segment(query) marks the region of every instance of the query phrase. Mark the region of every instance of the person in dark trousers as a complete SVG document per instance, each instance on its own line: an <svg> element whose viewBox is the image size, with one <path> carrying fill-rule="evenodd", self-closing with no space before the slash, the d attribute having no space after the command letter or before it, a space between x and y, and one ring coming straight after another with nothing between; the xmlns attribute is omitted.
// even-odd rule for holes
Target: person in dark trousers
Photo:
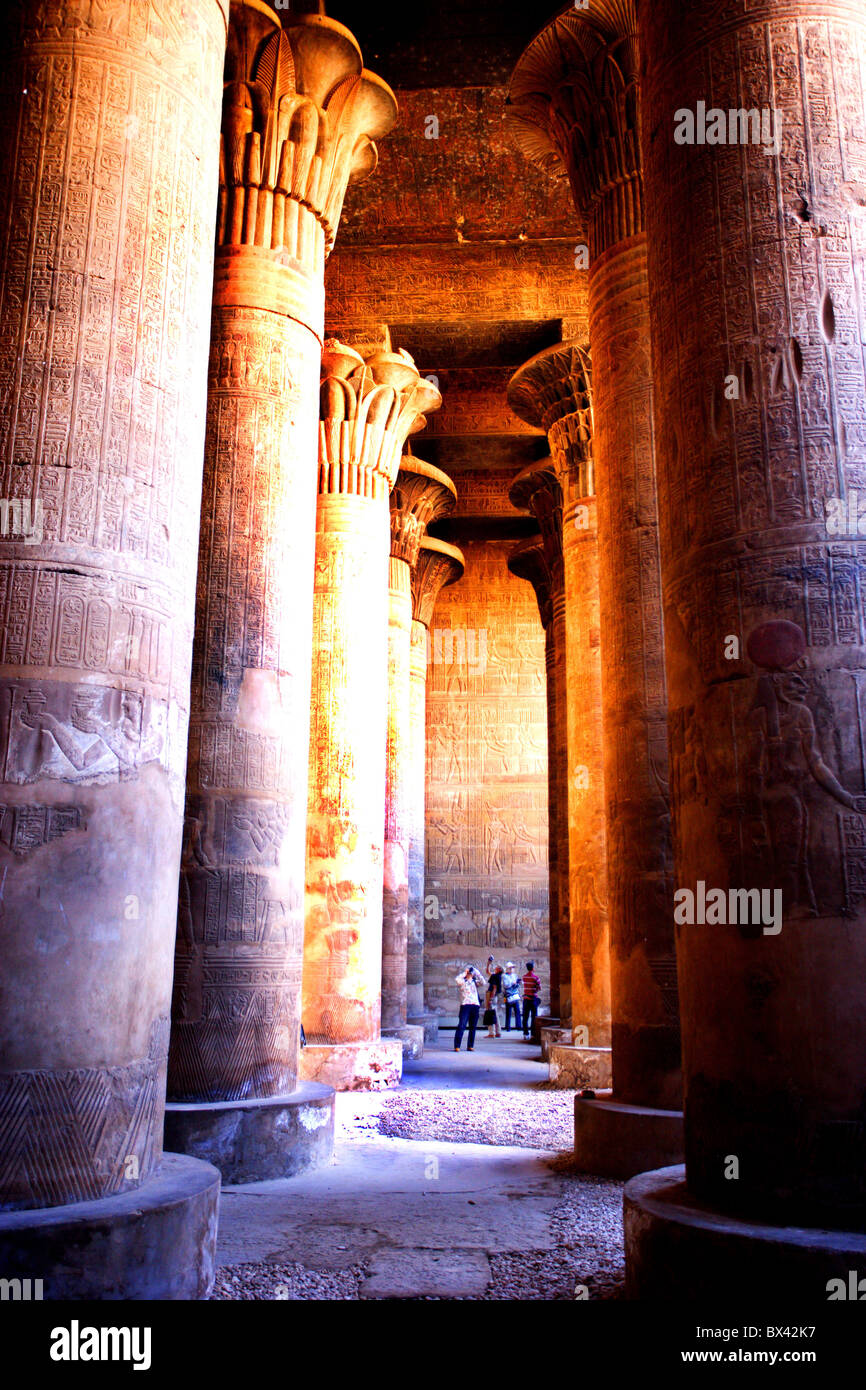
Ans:
<svg viewBox="0 0 866 1390"><path fill-rule="evenodd" d="M488 1027L487 1037L497 1038L501 1036L498 1013L498 1004L502 989L503 970L501 965L495 965L493 957L489 956L487 962L486 971L488 978L485 1002L485 1013L481 1022Z"/></svg>
<svg viewBox="0 0 866 1390"><path fill-rule="evenodd" d="M478 987L485 985L484 977L472 966L468 966L465 971L454 978L459 989L461 998L458 1026L455 1033L454 1048L455 1052L459 1052L464 1032L468 1028L467 1052L474 1049L475 1037L480 1009Z"/></svg>
<svg viewBox="0 0 866 1390"><path fill-rule="evenodd" d="M540 991L540 981L534 970L534 961L526 961L526 968L527 972L522 978L523 992L523 1032L525 1039L530 1037L538 1008Z"/></svg>
<svg viewBox="0 0 866 1390"><path fill-rule="evenodd" d="M510 1026L511 1015L513 1011L515 1022L515 1029L519 1031L522 1025L520 996L521 984L513 962L508 960L502 980L502 984L505 1001L505 1032L511 1031Z"/></svg>

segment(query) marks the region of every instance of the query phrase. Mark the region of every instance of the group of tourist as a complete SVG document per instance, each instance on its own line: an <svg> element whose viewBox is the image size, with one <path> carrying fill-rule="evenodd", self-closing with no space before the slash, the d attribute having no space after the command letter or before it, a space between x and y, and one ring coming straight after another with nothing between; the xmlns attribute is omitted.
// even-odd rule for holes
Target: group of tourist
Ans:
<svg viewBox="0 0 866 1390"><path fill-rule="evenodd" d="M468 1029L467 1051L473 1051L481 1003L481 988L485 990L483 1024L488 1027L487 1037L501 1038L499 1018L500 1001L504 999L505 1013L505 1031L510 1033L512 1016L517 1031L522 1029L524 1038L530 1037L539 1006L540 980L534 970L534 960L526 961L526 973L521 977L517 974L514 962L508 961L504 966L495 964L493 957L489 955L486 966L487 979L473 966L469 966L454 978L460 992L459 1019L454 1041L454 1050L459 1051L464 1034Z"/></svg>

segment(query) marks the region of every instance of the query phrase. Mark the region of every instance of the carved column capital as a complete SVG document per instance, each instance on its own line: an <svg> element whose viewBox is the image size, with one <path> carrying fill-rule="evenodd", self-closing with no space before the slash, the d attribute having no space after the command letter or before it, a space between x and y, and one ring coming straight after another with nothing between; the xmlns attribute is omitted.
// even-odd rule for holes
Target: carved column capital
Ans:
<svg viewBox="0 0 866 1390"><path fill-rule="evenodd" d="M508 570L517 577L531 583L536 594L542 626L547 630L553 617L553 591L554 583L545 551L544 541L542 535L536 535L521 542L512 550L507 563Z"/></svg>
<svg viewBox="0 0 866 1390"><path fill-rule="evenodd" d="M396 353L377 351L365 359L353 349L332 339L326 342L322 358L320 404L319 459L319 492L325 494L346 494L377 498L386 497L395 483L406 438L424 427L426 412L438 408L442 399L437 389L420 375L410 355L403 351Z"/></svg>
<svg viewBox="0 0 866 1390"><path fill-rule="evenodd" d="M227 52L221 147L218 245L259 247L285 253L296 260L323 260L333 247L348 182L366 177L375 169L378 155L374 141L393 126L397 112L396 98L388 85L364 67L360 49L348 28L321 14L277 13L260 0L233 0ZM321 237L309 237L310 215L321 229Z"/></svg>
<svg viewBox="0 0 866 1390"><path fill-rule="evenodd" d="M577 209L589 219L593 256L644 229L639 127L637 24L635 0L595 0L586 11L569 10L549 23L522 54L512 76L508 97L508 128L520 151L533 163L567 173Z"/></svg>
<svg viewBox="0 0 866 1390"><path fill-rule="evenodd" d="M458 548L437 538L426 536L420 540L418 557L412 572L413 619L429 628L436 601L442 588L455 583L462 578L465 567L463 554Z"/></svg>
<svg viewBox="0 0 866 1390"><path fill-rule="evenodd" d="M403 454L395 484L390 496L391 532L391 558L403 560L412 567L416 562L422 537L431 522L453 510L457 495L455 486L446 474L432 465L411 455Z"/></svg>
<svg viewBox="0 0 866 1390"><path fill-rule="evenodd" d="M515 507L530 511L539 524L546 563L554 590L561 591L563 582L563 551L562 547L563 493L554 460L549 457L525 468L515 478L509 490L509 498Z"/></svg>
<svg viewBox="0 0 866 1390"><path fill-rule="evenodd" d="M547 432L556 473L565 493L575 497L593 496L595 489L592 449L593 420L591 362L588 346L573 344L559 344L544 350L530 359L512 376L507 389L508 406L521 418Z"/></svg>

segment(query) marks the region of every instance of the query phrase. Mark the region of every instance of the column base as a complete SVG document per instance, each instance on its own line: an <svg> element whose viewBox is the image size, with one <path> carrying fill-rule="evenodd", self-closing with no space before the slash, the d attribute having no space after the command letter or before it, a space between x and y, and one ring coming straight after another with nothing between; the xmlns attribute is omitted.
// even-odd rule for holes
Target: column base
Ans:
<svg viewBox="0 0 866 1390"><path fill-rule="evenodd" d="M438 1040L439 1024L439 1015L434 1013L425 1013L411 1016L406 1020L410 1026L420 1026L423 1030L424 1042L434 1043Z"/></svg>
<svg viewBox="0 0 866 1390"><path fill-rule="evenodd" d="M548 1012L543 1014L539 1012L534 1018L531 1036L533 1041L537 1043L540 1042L540 1037L541 1029L558 1023L559 1020L551 1017Z"/></svg>
<svg viewBox="0 0 866 1390"><path fill-rule="evenodd" d="M553 1044L572 1045L572 1030L568 1028L563 1028L556 1022L546 1022L540 1030L539 1037L542 1061L549 1062L549 1049Z"/></svg>
<svg viewBox="0 0 866 1390"><path fill-rule="evenodd" d="M42 1298L52 1301L123 1300L204 1300L213 1285L220 1182L219 1172L209 1164L181 1154L166 1153L154 1175L133 1190L104 1199L55 1207L0 1213L0 1269L4 1279L42 1280Z"/></svg>
<svg viewBox="0 0 866 1390"><path fill-rule="evenodd" d="M382 1038L393 1038L401 1041L403 1060L417 1060L423 1057L424 1045L424 1031L423 1027L408 1023L397 1028L383 1029Z"/></svg>
<svg viewBox="0 0 866 1390"><path fill-rule="evenodd" d="M282 1096L239 1101L188 1103L171 1102L166 1105L165 1146L213 1164L221 1172L223 1184L241 1184L291 1176L329 1162L333 1155L335 1096L333 1088L308 1081L299 1085L293 1092Z"/></svg>
<svg viewBox="0 0 866 1390"><path fill-rule="evenodd" d="M574 1101L575 1131L574 1153L577 1167L582 1172L624 1180L649 1170L682 1163L684 1154L683 1116L681 1111L670 1111L600 1099L584 1099L578 1096Z"/></svg>
<svg viewBox="0 0 866 1390"><path fill-rule="evenodd" d="M402 1078L402 1044L398 1039L379 1038L374 1040L327 1044L308 1044L300 1053L299 1076L305 1080L316 1081L340 1091L372 1091L397 1086Z"/></svg>
<svg viewBox="0 0 866 1390"><path fill-rule="evenodd" d="M866 1233L760 1224L720 1213L692 1197L685 1185L685 1167L680 1165L638 1175L626 1185L624 1196L624 1227L627 1270L626 1297L646 1301L715 1301L717 1306L730 1306L732 1302L761 1306L780 1303L800 1305L831 1301L831 1292L841 1301L859 1298L858 1281L866 1276ZM827 1288L831 1280L841 1281L835 1288Z"/></svg>
<svg viewBox="0 0 866 1390"><path fill-rule="evenodd" d="M612 1084L611 1048L576 1047L558 1044L552 1044L549 1049L549 1080L555 1087L564 1089L575 1088L609 1089Z"/></svg>

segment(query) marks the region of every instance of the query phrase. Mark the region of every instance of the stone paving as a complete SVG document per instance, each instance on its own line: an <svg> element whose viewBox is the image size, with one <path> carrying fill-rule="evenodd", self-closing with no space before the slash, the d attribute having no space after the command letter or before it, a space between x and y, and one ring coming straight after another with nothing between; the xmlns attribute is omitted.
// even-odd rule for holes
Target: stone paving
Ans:
<svg viewBox="0 0 866 1390"><path fill-rule="evenodd" d="M557 1141L571 1136L562 1114L551 1116L550 1105L571 1107L572 1092L547 1092L537 1046L507 1040L477 1042L473 1055L454 1054L448 1035L420 1061L407 1064L405 1083L397 1092L337 1095L338 1136L334 1164L294 1178L223 1190L215 1299L374 1299L563 1300L622 1297L621 1184L574 1173ZM498 1115L524 1139L522 1146L507 1145L494 1117ZM461 1142L460 1134L475 1140L479 1122L492 1131L486 1142ZM410 1137L414 1124L424 1132Z"/></svg>

